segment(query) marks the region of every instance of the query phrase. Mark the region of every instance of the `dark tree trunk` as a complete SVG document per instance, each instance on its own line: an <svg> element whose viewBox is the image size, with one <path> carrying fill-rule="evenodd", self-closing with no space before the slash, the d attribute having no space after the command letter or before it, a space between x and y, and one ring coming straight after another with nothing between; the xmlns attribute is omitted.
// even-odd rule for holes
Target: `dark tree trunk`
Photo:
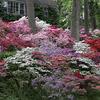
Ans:
<svg viewBox="0 0 100 100"><path fill-rule="evenodd" d="M90 17L90 21L92 30L96 29L96 22L95 9L95 4L94 0L91 0L89 3L89 7Z"/></svg>
<svg viewBox="0 0 100 100"><path fill-rule="evenodd" d="M92 18L92 28L93 30L96 29L96 19L95 14Z"/></svg>
<svg viewBox="0 0 100 100"><path fill-rule="evenodd" d="M89 13L88 12L89 8L88 4L88 0L84 0L84 16L85 20L84 18L85 22L85 33L89 33L89 16L88 18Z"/></svg>
<svg viewBox="0 0 100 100"><path fill-rule="evenodd" d="M80 0L73 0L73 4L72 13L72 28L71 26L72 30L71 28L72 32L72 36L77 40L75 41L79 41L80 29Z"/></svg>

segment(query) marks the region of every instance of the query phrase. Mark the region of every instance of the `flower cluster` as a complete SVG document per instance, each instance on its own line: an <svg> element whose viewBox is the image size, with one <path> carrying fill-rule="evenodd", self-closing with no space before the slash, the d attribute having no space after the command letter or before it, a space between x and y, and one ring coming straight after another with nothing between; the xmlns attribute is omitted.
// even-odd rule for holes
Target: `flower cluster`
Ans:
<svg viewBox="0 0 100 100"><path fill-rule="evenodd" d="M99 35L100 35L100 30L99 29L95 29L92 34Z"/></svg>
<svg viewBox="0 0 100 100"><path fill-rule="evenodd" d="M27 17L23 16L25 17L23 17L16 21L10 23L10 30L15 33L20 34L30 34L31 33L31 29L30 29ZM35 19L37 30L39 31L50 26L50 25L36 17L36 21Z"/></svg>
<svg viewBox="0 0 100 100"><path fill-rule="evenodd" d="M50 27L48 28L45 30L44 30L47 34L47 35L51 41L57 44L57 46L64 48L68 47L68 48L72 47L74 43L74 39L71 37L70 32L64 31L63 29L54 27Z"/></svg>
<svg viewBox="0 0 100 100"><path fill-rule="evenodd" d="M82 57L77 57L79 58L72 58L72 62L71 60L70 66L75 73L77 72L81 75L84 75L91 74L91 73L96 66L94 62L90 59Z"/></svg>
<svg viewBox="0 0 100 100"><path fill-rule="evenodd" d="M35 44L30 41L25 40L18 35L17 35L13 33L8 33L5 37L1 38L0 39L0 45L5 49L9 48L9 46L13 46L17 48L30 47L35 47Z"/></svg>
<svg viewBox="0 0 100 100"><path fill-rule="evenodd" d="M81 55L84 57L86 57L93 60L95 63L96 64L98 65L100 62L100 52L90 52L92 53L88 53Z"/></svg>
<svg viewBox="0 0 100 100"><path fill-rule="evenodd" d="M7 77L12 78L11 80L15 79L20 86L20 83L22 87L27 86L25 87L29 86L34 90L39 88L38 87L45 90L48 94L49 92L48 98L54 100L55 100L54 97L62 97L66 95L67 94L76 93L76 92L80 93L80 90L82 93L86 93L88 88L94 88L98 83L100 80L99 76L100 74L100 45L99 32L95 32L94 34L86 35L83 36L83 41L75 42L73 38L72 38L69 30L64 30L48 24L45 22L36 18L37 33L36 34L32 34L31 30L29 27L28 19L26 17L22 17L22 18L16 21L12 22L6 26L11 31L3 31L0 28L0 32L5 33L4 35L0 36L0 52L2 52L5 54L9 51L11 53L6 55L8 56L2 55L4 56L0 55L3 60L1 61L0 62L0 77L3 76L7 75ZM15 47L14 51L13 51L8 47L13 46ZM31 84L30 83L32 82L32 86L30 86ZM68 98L70 98L70 94L69 96ZM61 100L65 100L65 97L64 99Z"/></svg>
<svg viewBox="0 0 100 100"><path fill-rule="evenodd" d="M93 39L95 38L89 38L85 40L86 43L90 45L91 49L94 51L98 51L99 53L100 49L100 39L99 38Z"/></svg>
<svg viewBox="0 0 100 100"><path fill-rule="evenodd" d="M73 47L74 51L75 49L77 53L84 53L82 54L86 53L89 53L90 52L90 48L89 44L83 43L85 42L79 41L81 42L76 42L74 46Z"/></svg>
<svg viewBox="0 0 100 100"><path fill-rule="evenodd" d="M33 48L26 47L28 48L24 48L20 51L17 51L15 55L11 57L6 58L5 60L7 65L5 66L7 66L10 64L8 63L17 64L20 66L18 67L23 67L31 65L36 61L33 59L32 58L32 52L36 50Z"/></svg>
<svg viewBox="0 0 100 100"><path fill-rule="evenodd" d="M39 72L46 73L47 73L51 72L40 66L45 66L43 65L44 63L43 62L47 63L45 62L47 62L45 58L45 60L42 59L44 59L44 55L43 57L42 55L38 50L38 48L34 48L26 47L28 48L24 48L20 51L17 51L15 55L12 56L5 59L6 64L5 65L8 70L10 70L15 69L12 71L16 71L21 70L21 71L28 70L31 74L36 75L40 75Z"/></svg>
<svg viewBox="0 0 100 100"><path fill-rule="evenodd" d="M51 56L50 61L53 67L58 67L56 68L60 67L65 68L69 68L69 63L70 57L67 57L63 55L53 55L55 56Z"/></svg>

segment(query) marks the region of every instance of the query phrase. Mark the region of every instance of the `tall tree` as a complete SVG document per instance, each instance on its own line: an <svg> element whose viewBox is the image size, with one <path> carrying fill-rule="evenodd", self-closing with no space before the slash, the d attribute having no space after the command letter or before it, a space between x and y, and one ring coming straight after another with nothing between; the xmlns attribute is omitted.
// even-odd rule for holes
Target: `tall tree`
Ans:
<svg viewBox="0 0 100 100"><path fill-rule="evenodd" d="M80 27L80 0L73 0L72 14L72 26L71 28L72 32L72 36L77 40L75 41L79 41Z"/></svg>
<svg viewBox="0 0 100 100"><path fill-rule="evenodd" d="M71 19L72 5L72 0L57 0L58 8L58 16L59 14L58 21L58 25L61 27L66 28L71 26Z"/></svg>
<svg viewBox="0 0 100 100"><path fill-rule="evenodd" d="M36 29L35 19L35 15L34 4L34 0L26 0L27 13L30 27L31 28L33 33L35 33Z"/></svg>
<svg viewBox="0 0 100 100"><path fill-rule="evenodd" d="M96 29L96 17L95 14L96 16L96 11L95 4L96 4L95 0L90 0L89 5L90 18L90 19L92 30Z"/></svg>
<svg viewBox="0 0 100 100"><path fill-rule="evenodd" d="M89 33L89 14L88 10L89 10L88 0L84 0L84 14L85 26L85 33Z"/></svg>
<svg viewBox="0 0 100 100"><path fill-rule="evenodd" d="M3 17L5 13L5 11L3 3L5 1L1 0L0 1L0 17Z"/></svg>

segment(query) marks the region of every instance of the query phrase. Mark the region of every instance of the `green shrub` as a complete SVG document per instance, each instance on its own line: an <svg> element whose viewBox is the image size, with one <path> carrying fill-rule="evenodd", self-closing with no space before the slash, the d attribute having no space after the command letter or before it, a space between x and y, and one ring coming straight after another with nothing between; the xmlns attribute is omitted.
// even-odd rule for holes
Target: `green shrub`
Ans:
<svg viewBox="0 0 100 100"><path fill-rule="evenodd" d="M5 51L6 52L1 52L0 55L0 59L2 59L6 58L15 54L15 52L11 52Z"/></svg>
<svg viewBox="0 0 100 100"><path fill-rule="evenodd" d="M3 14L5 15L2 17L3 20L8 21L13 21L17 20L22 16L18 15L7 14Z"/></svg>

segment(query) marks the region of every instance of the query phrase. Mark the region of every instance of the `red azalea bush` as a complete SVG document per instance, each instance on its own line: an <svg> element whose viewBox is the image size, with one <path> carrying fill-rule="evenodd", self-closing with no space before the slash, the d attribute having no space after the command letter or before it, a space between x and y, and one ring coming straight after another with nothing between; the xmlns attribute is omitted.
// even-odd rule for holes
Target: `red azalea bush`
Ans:
<svg viewBox="0 0 100 100"><path fill-rule="evenodd" d="M26 41L21 38L17 35L13 33L8 33L5 37L1 38L0 39L0 45L5 49L9 48L9 46L13 46L17 48L30 47L34 47L36 45L30 42L31 41Z"/></svg>
<svg viewBox="0 0 100 100"><path fill-rule="evenodd" d="M61 68L59 67L65 68L69 68L69 65L70 57L67 57L63 55L55 55L50 57L50 61L52 65L53 68L59 68L57 67Z"/></svg>
<svg viewBox="0 0 100 100"><path fill-rule="evenodd" d="M99 64L100 62L100 39L99 34L100 36L100 30L97 29L93 31L90 36L87 36L84 38L84 42L88 44L89 44L90 48L91 48L91 52L89 53L84 54L81 56L87 57L91 59L97 64Z"/></svg>
<svg viewBox="0 0 100 100"><path fill-rule="evenodd" d="M13 45L20 47L27 47L27 45L34 45L35 42L38 46L40 46L42 41L45 40L47 40L53 43L54 44L55 44L59 47L64 48L68 47L68 48L72 47L73 43L74 45L74 40L71 36L69 32L64 31L64 30L51 25L47 24L44 22L40 20L38 21L36 20L37 27L44 27L40 29L42 30L39 30L34 36L31 32L30 27L29 29L28 19L26 17L22 17L22 18L16 21L12 22L11 22L7 24L1 25L5 27L6 25L6 29L7 29L11 30L8 32L8 30L6 35L5 32L6 34L5 30L4 32L0 32L3 34L4 33L4 36L3 38L0 38L1 43L0 44L4 46L4 47L8 47L10 44ZM1 29L0 29L1 31L3 30Z"/></svg>
<svg viewBox="0 0 100 100"><path fill-rule="evenodd" d="M46 66L47 67L48 65L48 68L51 64L50 61L50 57L46 55L39 51L36 51L32 52L32 58L36 59L37 62L35 62L39 65Z"/></svg>
<svg viewBox="0 0 100 100"><path fill-rule="evenodd" d="M100 52L100 39L98 38L93 39L95 38L89 38L85 40L86 43L90 45L90 46L93 51L97 51Z"/></svg>

